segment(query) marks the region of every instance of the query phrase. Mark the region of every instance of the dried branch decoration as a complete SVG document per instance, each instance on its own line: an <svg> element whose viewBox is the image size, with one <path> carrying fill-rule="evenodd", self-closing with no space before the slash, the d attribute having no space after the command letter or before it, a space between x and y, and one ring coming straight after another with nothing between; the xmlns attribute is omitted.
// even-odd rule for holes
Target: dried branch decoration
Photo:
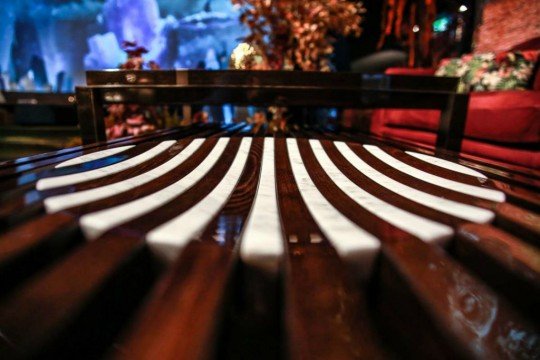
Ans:
<svg viewBox="0 0 540 360"><path fill-rule="evenodd" d="M431 57L431 40L433 31L432 26L436 16L436 7L435 0L384 0L383 7L383 17L381 35L378 46L379 49L383 46L386 39L389 35L393 34L397 40L403 40L406 38L409 50L409 57L408 62L411 67L418 63L422 65L430 65ZM416 35L413 30L413 26L418 26L419 40L417 44ZM406 26L406 33L402 30Z"/></svg>
<svg viewBox="0 0 540 360"><path fill-rule="evenodd" d="M333 50L331 34L348 36L352 35L359 36L361 32L361 15L365 10L360 2L352 2L345 0L334 0L322 1L306 0L302 1L292 0L231 0L234 5L240 7L241 11L240 21L250 28L250 33L244 40L262 53L269 68L278 69L297 68L303 70L315 70L330 71L330 56Z"/></svg>

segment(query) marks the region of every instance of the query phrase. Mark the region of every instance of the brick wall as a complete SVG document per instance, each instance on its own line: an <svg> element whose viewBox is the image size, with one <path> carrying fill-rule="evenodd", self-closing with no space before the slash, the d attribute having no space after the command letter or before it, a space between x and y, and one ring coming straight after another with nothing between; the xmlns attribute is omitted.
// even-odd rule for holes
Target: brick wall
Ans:
<svg viewBox="0 0 540 360"><path fill-rule="evenodd" d="M482 15L482 20L475 33L475 52L479 53L492 51L496 52L508 50L516 45L536 37L540 37L540 0L490 0L485 4Z"/></svg>

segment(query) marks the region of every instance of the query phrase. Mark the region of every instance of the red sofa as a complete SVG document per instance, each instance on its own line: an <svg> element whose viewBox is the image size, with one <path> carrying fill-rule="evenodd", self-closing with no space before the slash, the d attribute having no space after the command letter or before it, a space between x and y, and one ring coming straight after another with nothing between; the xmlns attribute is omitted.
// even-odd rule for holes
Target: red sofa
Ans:
<svg viewBox="0 0 540 360"><path fill-rule="evenodd" d="M465 136L462 146L462 154L484 158L493 161L536 170L540 169L540 71L536 70L533 86L531 90L517 91L471 92L468 114L466 121ZM433 110L379 109L373 112L370 131L382 137L424 145L434 146L439 119L439 111ZM390 68L385 72L389 74L412 75L434 75L435 69Z"/></svg>

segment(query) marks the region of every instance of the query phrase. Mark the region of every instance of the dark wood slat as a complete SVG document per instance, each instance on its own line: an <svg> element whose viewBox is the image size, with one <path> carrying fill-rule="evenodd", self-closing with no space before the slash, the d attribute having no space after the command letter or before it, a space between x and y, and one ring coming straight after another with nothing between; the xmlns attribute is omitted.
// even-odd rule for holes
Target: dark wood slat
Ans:
<svg viewBox="0 0 540 360"><path fill-rule="evenodd" d="M48 169L32 172L26 172L21 176L5 180L0 183L0 191L3 192L2 198L6 199L13 195L6 193L10 190L15 190L12 194L17 194L24 190L29 190L34 188L37 181L45 178L73 174L84 171L93 170L123 162L128 159L141 154L149 150L159 144L159 142L147 142L126 150L121 153L113 155L81 164L67 167L57 168L52 167Z"/></svg>
<svg viewBox="0 0 540 360"><path fill-rule="evenodd" d="M160 165L163 162L171 158L179 152L187 145L185 141L176 144L154 157L145 161L138 165L125 170L96 179L90 180L75 184L41 191L37 190L31 190L10 199L0 205L0 223L10 226L19 223L36 215L45 213L43 201L47 197L95 188L120 181L140 174ZM152 143L152 147L157 144Z"/></svg>
<svg viewBox="0 0 540 360"><path fill-rule="evenodd" d="M366 163L378 171L391 178L399 182L408 186L431 194L440 197L466 204L493 210L497 203L493 201L478 198L432 184L412 176L397 169L383 162L372 154L361 145L354 144L350 146L351 150Z"/></svg>
<svg viewBox="0 0 540 360"><path fill-rule="evenodd" d="M151 170L165 162L173 157L185 147L193 138L200 137L206 138L236 134L234 133L243 127L239 125L222 130L218 127L196 132L195 134L184 138L170 148L154 157L134 167L101 178L61 187L42 191L32 190L23 193L17 196L10 197L9 201L6 201L0 204L0 224L7 226L11 226L45 212L43 201L46 197L91 189L107 185L130 178Z"/></svg>
<svg viewBox="0 0 540 360"><path fill-rule="evenodd" d="M223 298L228 278L231 274L232 262L231 249L222 249L204 242L190 242L165 278L160 281L142 315L138 318L136 326L126 343L120 346L120 350L115 354L117 358L128 359L211 359L216 347L218 330L222 315Z"/></svg>
<svg viewBox="0 0 540 360"><path fill-rule="evenodd" d="M397 207L426 218L435 221L454 227L466 222L465 221L452 215L446 214L408 199L384 187L363 174L354 167L339 151L332 142L323 140L321 143L327 154L334 163L343 173L348 178L358 186L364 190L384 201Z"/></svg>
<svg viewBox="0 0 540 360"><path fill-rule="evenodd" d="M540 324L540 312L538 308L540 301L540 251L507 233L488 225L467 224L459 228L454 251L457 258L473 270L492 287L503 294L519 307L528 317L532 317L536 322Z"/></svg>
<svg viewBox="0 0 540 360"><path fill-rule="evenodd" d="M32 279L0 304L0 326L3 335L0 341L0 353L3 358L52 357L72 357L78 354L87 357L95 357L103 348L103 344L109 341L117 334L119 326L128 314L139 301L153 276L153 270L141 239L109 235L88 243L51 268Z"/></svg>
<svg viewBox="0 0 540 360"><path fill-rule="evenodd" d="M523 206L531 210L540 209L540 195L535 193L501 181L486 179L482 179L462 173L458 173L429 163L416 158L397 149L388 147L383 147L384 150L396 158L412 166L438 176L476 186L484 187L499 190L503 192L507 195L509 201L521 206Z"/></svg>
<svg viewBox="0 0 540 360"><path fill-rule="evenodd" d="M382 149L397 159L413 167L417 168L435 175L455 181L475 186L494 189L493 181L489 179L485 179L471 175L458 172L447 169L416 158L408 154L404 151L388 146L381 146Z"/></svg>
<svg viewBox="0 0 540 360"><path fill-rule="evenodd" d="M58 227L54 227L50 235L45 226L50 226L54 225L56 219L66 219L72 217L62 214L52 214L32 221L27 223L7 234L2 238L7 239L1 243L9 247L7 249L17 248L17 252L5 250L5 258L1 261L6 264L6 270L15 267L25 269L25 274L36 269L38 265L50 260L51 256L43 255L39 262L28 264L38 250L50 248L54 249L58 241L64 237L58 237L57 232L61 231L61 225L71 228L76 227L76 221L73 219L67 223L62 222ZM215 139L206 141L201 149L172 172L173 176L170 181L175 181L175 176L181 178L191 171L204 159L215 143ZM130 199L135 196L145 194L138 192L136 188L133 193L127 192L122 196L118 196L104 200L88 206L79 207L71 210L71 214L79 214L107 207L126 199ZM162 183L156 186L145 189L149 193L161 188ZM43 228L43 233L38 232L39 228ZM6 277L6 281L10 280L13 277ZM29 232L28 229L33 230Z"/></svg>
<svg viewBox="0 0 540 360"><path fill-rule="evenodd" d="M376 158L360 145L352 145L351 148L358 156L368 164L382 173L401 183L436 196L466 204L484 208L492 211L496 214L495 223L498 225L510 231L518 230L522 236L528 239L537 239L540 235L540 230L536 224L538 221L538 216L533 213L506 203L499 203L467 195L432 184L409 175L396 169Z"/></svg>
<svg viewBox="0 0 540 360"><path fill-rule="evenodd" d="M71 213L81 216L88 213L105 209L114 206L129 202L134 200L151 194L176 182L187 175L197 167L211 151L217 142L217 138L208 138L195 153L174 169L167 173L166 176L162 176L144 185L135 187L129 191L119 193L113 196L102 199L85 204L66 209Z"/></svg>
<svg viewBox="0 0 540 360"><path fill-rule="evenodd" d="M378 310L386 328L396 334L395 338L406 351L417 356L433 358L463 358L486 357L491 358L521 355L540 356L540 340L537 330L512 309L506 302L445 255L441 249L427 244L379 219L362 208L338 188L318 164L306 141L300 141L302 155L311 178L322 193L338 210L360 226L380 238L383 244L383 253L375 298ZM514 341L509 329L522 332L524 341ZM414 330L410 328L410 324L415 324Z"/></svg>
<svg viewBox="0 0 540 360"><path fill-rule="evenodd" d="M224 151L216 163L209 171L206 175L189 189L156 209L129 221L112 230L112 232L120 232L124 229L131 234L135 233L139 236L142 236L151 230L164 223L170 220L189 209L203 199L220 181L232 163L240 145L241 138L231 138ZM184 176L178 176L167 175L166 179L161 178L143 186L141 191L152 193L165 187L164 182L168 181L172 183L177 181ZM95 203L84 205L79 208L86 212L89 207L95 208ZM134 198L135 191L131 190L128 194L119 194L119 196L128 196ZM193 165L187 163L195 156L193 156L181 165ZM113 203L115 205L119 203L116 196ZM204 143L211 141L211 138ZM137 198L141 195L137 193Z"/></svg>
<svg viewBox="0 0 540 360"><path fill-rule="evenodd" d="M285 269L285 319L287 327L289 357L293 359L314 359L381 358L385 357L385 353L381 348L370 322L364 296L353 284L352 277L310 214L301 197L292 172L285 139L277 137L275 145L278 202L285 239L295 239L296 243L287 242L287 256ZM321 239L320 243L314 244L309 241L313 235Z"/></svg>
<svg viewBox="0 0 540 360"><path fill-rule="evenodd" d="M135 237L125 235L120 227L110 231L99 239L91 242L71 255L51 270L52 274L44 278L40 276L6 301L5 305L0 305L0 328L7 328L7 341L17 344L16 352L37 351L42 351L55 353L61 351L55 344L61 338L68 337L66 332L70 325L69 320L81 317L80 312L88 312L87 308L95 309L94 303L104 297L96 298L102 287L107 287L111 277L115 276L122 269L124 264L133 258L141 257L143 244L140 239L144 232L140 233ZM219 174L223 174L232 162L241 140L237 139L231 139L220 161L211 171L215 171L213 178L218 181L211 181L207 178L200 181L193 187L193 193L184 193L186 202L180 201L172 208L165 212L169 214L169 218L190 208L212 189L220 179ZM25 332L24 327L18 327L17 322L24 323L29 315L23 315L32 313L32 307L39 305L44 312L51 314L46 323L34 329L29 333ZM55 291L54 282L67 283L72 287L61 304L53 303L47 296L59 297L62 292ZM96 269L93 274L89 274L86 268L92 265L89 258L102 256L104 252L108 253L107 257L101 258L93 266L102 267L101 271ZM83 274L88 284L81 286L75 286L69 282L73 282ZM153 228L167 220L166 216L154 221ZM152 226L146 222L142 226L147 232ZM28 301L31 297L40 299L39 304ZM151 216L162 215L160 211L154 211ZM52 293L46 293L47 286L43 283L48 284ZM85 331L95 331L94 324ZM191 157L199 164L200 158ZM20 314L17 309L22 309L24 313ZM7 343L5 352L10 351ZM117 294L122 297L129 294ZM142 291L139 286L135 291ZM129 234L134 234L130 229ZM52 339L56 335L60 337Z"/></svg>
<svg viewBox="0 0 540 360"><path fill-rule="evenodd" d="M60 213L49 215L45 215L22 225L12 232L5 234L4 238L9 239L10 246L17 246L22 254L33 254L41 248L45 246L51 247L58 240L54 237L49 237L47 231L40 235L37 230L41 228L40 224L48 225L49 221L54 225L54 219L59 218L63 219L67 217L72 218L72 223L69 227L76 226L76 218L73 216L78 216L87 212L94 211L105 208L124 201L128 201L135 196L142 196L146 193L137 192L137 188L131 191L125 192L112 197L100 200L89 204L76 207L69 210L70 215ZM192 157L172 171L170 172L181 177L190 172L207 154L211 149L215 141L209 140L205 151L193 153ZM26 263L25 258L20 259L12 254L4 261L14 262L20 267L26 269ZM25 237L19 234L27 234L34 241L25 241ZM147 188L148 194L159 188L159 183L157 187ZM180 141L187 145L190 140ZM44 211L42 203L39 203L42 212ZM36 230L27 233L28 229L35 229ZM48 258L46 256L40 261L44 261ZM170 181L175 181L173 176Z"/></svg>
<svg viewBox="0 0 540 360"><path fill-rule="evenodd" d="M503 203L496 206L497 215L495 224L503 228L540 248L540 215L536 213L533 213L507 203Z"/></svg>
<svg viewBox="0 0 540 360"><path fill-rule="evenodd" d="M530 172L530 171L523 172L523 168L517 168L507 164L503 167L499 164L484 158L480 158L468 155L462 153L458 154L451 151L438 150L436 155L433 150L433 147L416 143L415 144L384 138L371 134L370 135L359 133L351 134L350 132L342 131L338 134L343 137L343 141L377 145L378 146L390 146L399 149L413 151L455 162L464 166L472 168L481 172L493 179L501 180L501 181L530 189L536 191L540 189L540 183L539 176L537 171Z"/></svg>
<svg viewBox="0 0 540 360"><path fill-rule="evenodd" d="M262 150L262 139L256 139L252 144L247 164L237 185L226 205L207 227L198 240L190 242L155 289L148 304L144 309L119 354L121 358L138 359L193 359L214 358L221 324L223 319L222 308L226 301L228 289L237 255L235 247L238 237L250 211L258 183Z"/></svg>
<svg viewBox="0 0 540 360"><path fill-rule="evenodd" d="M507 201L535 212L540 212L540 196L539 194L526 189L521 188L499 181L493 180L494 183L498 190L504 191L507 196Z"/></svg>
<svg viewBox="0 0 540 360"><path fill-rule="evenodd" d="M378 288L374 301L386 329L390 333L396 333L400 335L397 339L403 348L420 353L422 358L537 358L540 354L539 333L537 329L510 307L503 297L499 296L453 261L439 249L420 242L413 244L402 242L395 242L390 246L384 246ZM514 333L519 333L523 337L515 338Z"/></svg>
<svg viewBox="0 0 540 360"><path fill-rule="evenodd" d="M41 217L28 222L1 235L0 236L0 294L6 294L8 290L52 261L58 258L75 246L83 242L83 237L78 228L76 221L72 216L62 213L58 213Z"/></svg>
<svg viewBox="0 0 540 360"><path fill-rule="evenodd" d="M185 127L162 130L151 133L112 140L105 142L101 142L64 149L54 152L42 154L26 158L15 160L1 164L5 164L0 171L0 179L6 177L16 176L28 171L32 171L44 167L51 167L57 163L96 151L102 150L115 147L140 144L155 139L165 137L173 137L180 136L186 130L208 127L209 126L193 125Z"/></svg>

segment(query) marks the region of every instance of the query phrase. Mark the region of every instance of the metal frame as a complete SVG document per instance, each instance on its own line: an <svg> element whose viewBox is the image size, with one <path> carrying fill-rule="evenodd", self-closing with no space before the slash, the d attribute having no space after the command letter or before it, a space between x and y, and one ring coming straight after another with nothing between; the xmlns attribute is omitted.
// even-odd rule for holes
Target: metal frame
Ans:
<svg viewBox="0 0 540 360"><path fill-rule="evenodd" d="M149 105L166 104L185 104L218 105L222 104L267 106L271 105L288 106L355 108L398 108L437 109L441 111L436 148L459 152L461 146L467 111L469 96L457 92L458 78L422 76L370 75L343 73L253 71L205 71L189 70L167 71L124 71L94 71L86 73L89 86L77 87L78 115L84 144L106 140L103 116L103 105L118 103L136 103Z"/></svg>

